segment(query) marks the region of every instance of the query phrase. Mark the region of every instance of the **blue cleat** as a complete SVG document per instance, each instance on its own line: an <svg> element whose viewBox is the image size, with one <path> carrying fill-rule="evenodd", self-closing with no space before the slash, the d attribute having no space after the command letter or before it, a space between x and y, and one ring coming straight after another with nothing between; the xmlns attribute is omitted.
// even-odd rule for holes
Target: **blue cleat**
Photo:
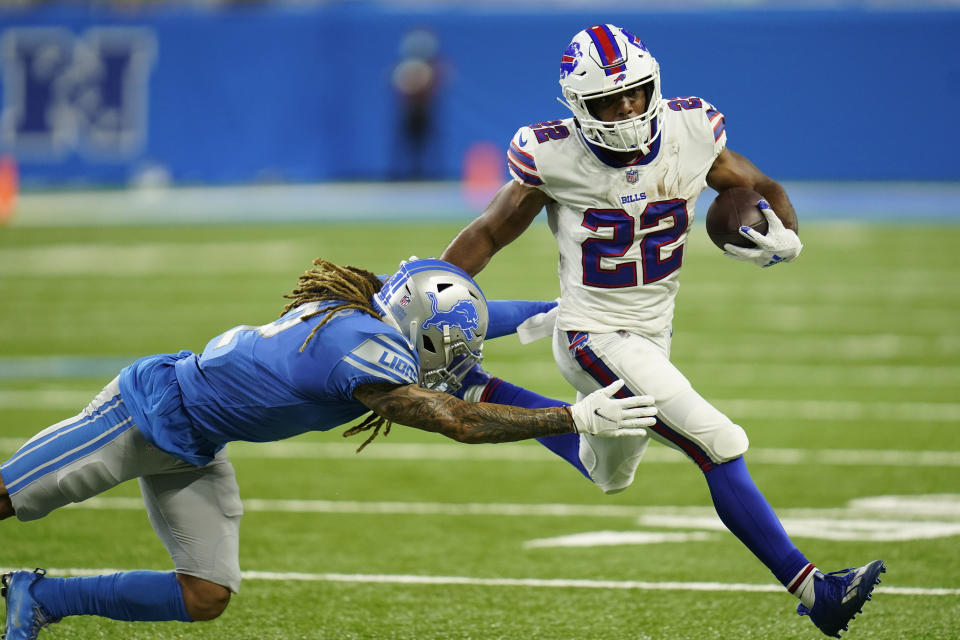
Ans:
<svg viewBox="0 0 960 640"><path fill-rule="evenodd" d="M840 638L840 631L845 631L850 621L861 611L864 604L871 599L871 593L876 585L881 582L879 574L885 572L886 568L882 560L876 560L855 570L851 568L825 574L817 572L814 579L815 599L813 608L809 609L801 603L796 611L800 616L809 615L813 623L827 636Z"/></svg>
<svg viewBox="0 0 960 640"><path fill-rule="evenodd" d="M0 636L0 640L35 640L43 627L60 621L51 617L34 598L32 594L32 587L34 583L45 575L45 571L37 568L34 572L20 571L4 574L0 579L2 586L0 593L6 600L6 622L5 633Z"/></svg>

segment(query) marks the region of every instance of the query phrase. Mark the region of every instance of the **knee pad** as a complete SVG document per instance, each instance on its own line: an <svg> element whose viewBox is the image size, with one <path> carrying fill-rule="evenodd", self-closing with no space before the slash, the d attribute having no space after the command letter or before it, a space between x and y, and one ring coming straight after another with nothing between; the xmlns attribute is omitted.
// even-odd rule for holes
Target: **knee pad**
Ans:
<svg viewBox="0 0 960 640"><path fill-rule="evenodd" d="M749 444L749 440L743 428L736 424L731 422L729 426L718 433L713 445L713 453L719 458L715 461L721 463L729 461L741 456L747 451Z"/></svg>
<svg viewBox="0 0 960 640"><path fill-rule="evenodd" d="M649 437L603 438L580 434L579 455L581 462L587 470L593 483L606 494L613 494L625 490L633 481L636 470L649 444Z"/></svg>
<svg viewBox="0 0 960 640"><path fill-rule="evenodd" d="M750 443L744 430L690 389L687 393L681 395L675 399L657 404L661 411L661 420L681 437L689 440L701 449L712 462L719 464L737 458L745 453Z"/></svg>

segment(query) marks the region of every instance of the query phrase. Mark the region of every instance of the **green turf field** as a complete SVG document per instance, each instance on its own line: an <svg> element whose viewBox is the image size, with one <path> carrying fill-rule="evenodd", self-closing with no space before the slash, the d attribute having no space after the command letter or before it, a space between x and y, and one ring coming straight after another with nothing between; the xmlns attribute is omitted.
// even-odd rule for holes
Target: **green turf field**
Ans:
<svg viewBox="0 0 960 640"><path fill-rule="evenodd" d="M45 633L54 638L382 639L811 639L821 637L769 574L715 519L700 471L677 454L654 445L628 492L606 498L564 463L533 444L467 446L400 427L357 456L336 431L265 446L230 446L246 505L241 544L245 583L223 617L209 624L131 624L71 617ZM751 437L750 470L808 558L829 571L883 557L890 568L873 601L845 635L849 639L952 639L960 637L960 356L960 226L890 227L810 223L802 229L806 247L799 262L765 270L723 258L698 227L686 252L672 357L704 395L746 428ZM5 459L31 434L80 410L127 361L150 353L201 348L209 338L236 324L262 324L275 319L297 277L316 255L389 273L403 257L437 255L461 225L49 228L0 228L0 459ZM57 573L171 567L139 504L134 483L34 523L0 522L0 567L49 567ZM545 226L536 226L497 257L478 279L490 297L554 298L557 292L554 242ZM547 341L524 347L511 336L487 343L487 368L507 379L567 400L573 396L553 365Z"/></svg>

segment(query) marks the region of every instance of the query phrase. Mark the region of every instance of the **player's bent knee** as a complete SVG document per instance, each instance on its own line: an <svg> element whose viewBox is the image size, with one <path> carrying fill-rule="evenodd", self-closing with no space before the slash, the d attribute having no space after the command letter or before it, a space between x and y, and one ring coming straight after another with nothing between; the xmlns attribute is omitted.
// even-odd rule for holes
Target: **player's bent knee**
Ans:
<svg viewBox="0 0 960 640"><path fill-rule="evenodd" d="M727 428L718 433L713 442L713 453L716 457L718 462L726 462L742 456L747 450L749 445L749 440L745 431L738 425L731 423Z"/></svg>
<svg viewBox="0 0 960 640"><path fill-rule="evenodd" d="M186 610L192 621L208 621L216 618L224 612L230 601L231 593L227 588L212 582L196 577L183 574L176 574L182 590Z"/></svg>

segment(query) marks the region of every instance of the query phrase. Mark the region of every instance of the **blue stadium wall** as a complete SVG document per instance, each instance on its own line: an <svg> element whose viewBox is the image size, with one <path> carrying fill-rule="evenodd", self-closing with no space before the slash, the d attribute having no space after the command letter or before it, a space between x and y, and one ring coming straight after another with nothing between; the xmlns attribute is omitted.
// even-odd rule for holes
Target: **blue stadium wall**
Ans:
<svg viewBox="0 0 960 640"><path fill-rule="evenodd" d="M580 9L451 7L353 2L299 8L268 6L231 10L168 8L122 12L57 5L0 12L2 62L0 152L16 156L23 185L119 185L158 170L177 184L206 184L386 179L407 159L397 143L399 103L389 84L405 31L426 25L439 36L444 73L427 161L427 177L446 180L461 177L467 151L485 141L502 150L518 126L568 115L556 99L559 56L573 32L603 20L637 32L660 61L665 96L701 95L726 114L730 147L747 155L774 177L789 180L960 180L960 131L954 111L960 103L960 11L859 10L589 11Z"/></svg>

